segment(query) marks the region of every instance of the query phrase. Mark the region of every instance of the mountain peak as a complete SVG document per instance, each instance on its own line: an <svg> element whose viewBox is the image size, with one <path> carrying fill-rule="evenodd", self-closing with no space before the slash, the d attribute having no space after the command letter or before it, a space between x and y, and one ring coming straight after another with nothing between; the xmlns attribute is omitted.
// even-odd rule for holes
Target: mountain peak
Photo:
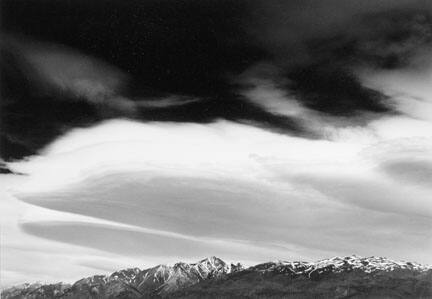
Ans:
<svg viewBox="0 0 432 299"><path fill-rule="evenodd" d="M198 262L200 263L204 263L206 262L214 264L217 263L221 263L225 264L225 262L221 259L215 256L210 256L212 257L208 257Z"/></svg>
<svg viewBox="0 0 432 299"><path fill-rule="evenodd" d="M209 257L202 260L197 263L193 264L194 265L205 265L208 267L216 269L222 268L226 266L227 265L223 260L218 258L214 256L210 257Z"/></svg>

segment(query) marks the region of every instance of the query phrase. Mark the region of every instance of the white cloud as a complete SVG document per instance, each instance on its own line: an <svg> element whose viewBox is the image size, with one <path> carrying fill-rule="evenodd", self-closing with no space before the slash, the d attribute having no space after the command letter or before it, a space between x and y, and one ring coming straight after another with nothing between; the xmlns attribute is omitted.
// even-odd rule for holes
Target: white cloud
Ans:
<svg viewBox="0 0 432 299"><path fill-rule="evenodd" d="M119 171L134 170L142 170L173 175L209 177L234 177L250 180L257 180L268 174L268 170L261 167L260 159L269 159L277 162L290 163L299 168L312 164L316 165L316 169L339 168L344 169L345 165L355 163L356 155L361 148L354 144L347 143L304 139L273 133L244 125L221 121L209 125L162 123L151 123L145 124L123 120L112 120L90 129L77 129L65 135L43 151L42 155L34 157L25 162L11 163L11 169L30 174L31 180L20 188L19 192L30 191L32 187L36 191L67 185L72 181L82 180L88 175L111 170Z"/></svg>

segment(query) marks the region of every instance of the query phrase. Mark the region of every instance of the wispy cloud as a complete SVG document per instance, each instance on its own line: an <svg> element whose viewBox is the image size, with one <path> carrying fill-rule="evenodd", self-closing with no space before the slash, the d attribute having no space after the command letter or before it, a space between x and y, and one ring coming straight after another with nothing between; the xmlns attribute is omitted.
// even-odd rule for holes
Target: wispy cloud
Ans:
<svg viewBox="0 0 432 299"><path fill-rule="evenodd" d="M165 248L184 243L184 259L190 258L186 248L202 248L201 252L215 252L234 261L242 255L245 260L261 261L267 255L276 258L322 257L337 254L385 255L400 258L429 262L428 253L432 244L428 232L430 228L430 188L408 179L402 183L382 170L387 160L408 155L417 150L428 156L429 141L427 133L414 144L374 130L378 125L366 129L376 133L365 139L350 138L356 131L345 127L345 133L334 140L311 140L274 133L244 125L221 121L210 125L159 123L141 124L134 121L108 121L93 128L73 131L48 148L42 156L33 158L26 162L12 163L13 169L29 173L28 181L15 188L15 196L26 203L63 213L70 213L113 223L92 225L83 220L40 219L29 215L22 227L26 233L48 239L119 254L124 247L111 246L109 235L122 235L127 239L122 243L143 242L141 253L149 256L152 260L173 255L168 251L160 255L149 243ZM94 231L94 238L78 232L74 238L64 238L65 232ZM243 250L245 245L257 250L246 254ZM223 249L227 241L230 248L240 248L229 252ZM400 235L404 235L408 241L401 244ZM126 251L130 257L139 253ZM137 227L132 230L123 225Z"/></svg>

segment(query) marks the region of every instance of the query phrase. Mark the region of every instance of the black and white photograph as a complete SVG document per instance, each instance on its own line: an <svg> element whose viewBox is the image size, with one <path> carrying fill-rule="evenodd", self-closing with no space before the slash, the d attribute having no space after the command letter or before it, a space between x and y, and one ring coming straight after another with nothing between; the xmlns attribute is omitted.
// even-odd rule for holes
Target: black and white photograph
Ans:
<svg viewBox="0 0 432 299"><path fill-rule="evenodd" d="M432 0L0 0L0 298L5 299L132 299L167 298L406 299L432 299Z"/></svg>

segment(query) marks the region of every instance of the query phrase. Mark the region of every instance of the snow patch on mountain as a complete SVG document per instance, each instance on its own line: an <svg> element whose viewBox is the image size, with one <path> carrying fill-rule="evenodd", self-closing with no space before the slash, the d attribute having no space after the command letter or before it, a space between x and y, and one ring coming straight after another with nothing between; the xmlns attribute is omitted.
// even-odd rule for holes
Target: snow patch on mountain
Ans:
<svg viewBox="0 0 432 299"><path fill-rule="evenodd" d="M294 275L306 275L310 277L315 274L320 274L325 272L340 273L346 271L360 270L366 273L372 273L378 271L383 271L387 272L397 270L408 270L421 272L431 270L432 266L417 264L419 263L400 261L396 261L382 257L377 257L373 256L369 257L362 257L353 255L351 256L339 257L337 256L329 259L325 259L314 262L290 261L279 261L261 264L250 268L257 271L264 272L274 271L281 273L286 273Z"/></svg>

